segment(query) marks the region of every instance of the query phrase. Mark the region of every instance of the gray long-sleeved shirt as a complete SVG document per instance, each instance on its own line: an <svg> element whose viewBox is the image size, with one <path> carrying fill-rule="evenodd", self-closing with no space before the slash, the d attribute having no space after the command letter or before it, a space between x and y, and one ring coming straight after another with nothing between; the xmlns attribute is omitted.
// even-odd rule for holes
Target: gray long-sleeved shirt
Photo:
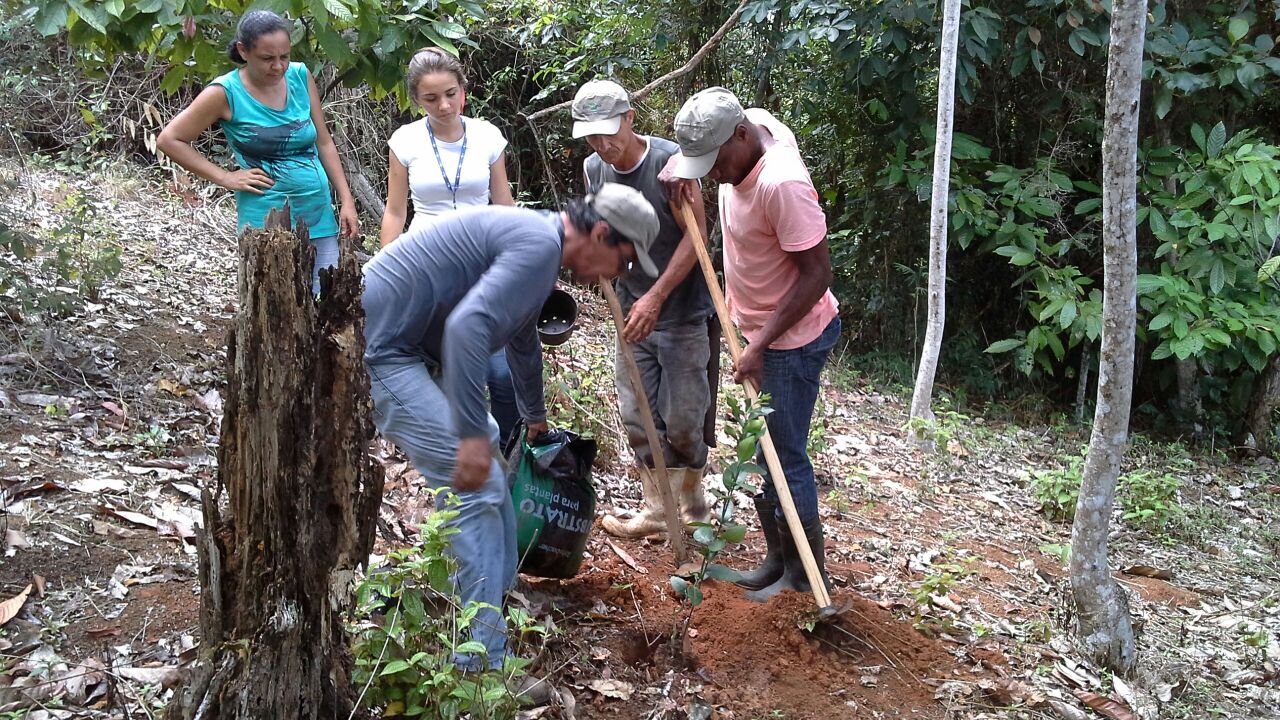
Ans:
<svg viewBox="0 0 1280 720"><path fill-rule="evenodd" d="M546 415L542 378L542 354L536 324L542 305L554 287L562 254L563 230L559 214L502 206L462 209L423 229L405 234L377 254L364 268L365 362L370 365L424 362L443 371L443 388L451 407L455 427L460 438L488 437L485 391L489 355L505 346L521 415L528 422L543 422Z"/></svg>

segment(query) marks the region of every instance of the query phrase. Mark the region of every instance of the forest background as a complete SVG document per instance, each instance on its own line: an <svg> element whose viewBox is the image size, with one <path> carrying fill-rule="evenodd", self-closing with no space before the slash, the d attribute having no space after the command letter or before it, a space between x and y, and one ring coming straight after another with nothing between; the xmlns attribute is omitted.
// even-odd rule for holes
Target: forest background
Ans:
<svg viewBox="0 0 1280 720"><path fill-rule="evenodd" d="M419 46L439 45L461 53L469 73L469 114L494 121L508 136L510 171L519 201L543 206L580 191L580 164L590 148L570 138L568 112L535 113L567 99L588 78L610 76L633 89L682 66L735 11L741 15L723 41L691 71L661 85L639 104L640 131L670 137L670 120L687 95L707 85L727 85L748 104L769 108L796 131L828 214L836 291L843 307L849 360L908 387L922 336L940 11L926 0L773 0L631 3L603 0L473 2L469 0L182 0L37 0L5 3L0 23L0 109L9 137L71 165L93 163L106 151L155 165L154 135L208 80L229 68L224 46L240 13L260 6L298 17L294 54L317 74L332 125L371 232L385 185L386 137L413 116L402 79L407 60ZM954 406L1014 415L1087 411L1101 327L1100 154L1109 7L1099 0L965 2L960 29L950 217L949 318L939 371L943 392ZM1141 117L1139 197L1139 332L1134 421L1149 429L1193 435L1216 446L1275 447L1280 440L1272 422L1280 392L1280 183L1278 2L1166 2L1150 4ZM24 298L21 261L28 239L3 229L0 282ZM108 252L83 259L82 275L109 270L113 256ZM187 192L207 195L217 190L175 171L174 181ZM224 141L213 133L203 149L231 163Z"/></svg>

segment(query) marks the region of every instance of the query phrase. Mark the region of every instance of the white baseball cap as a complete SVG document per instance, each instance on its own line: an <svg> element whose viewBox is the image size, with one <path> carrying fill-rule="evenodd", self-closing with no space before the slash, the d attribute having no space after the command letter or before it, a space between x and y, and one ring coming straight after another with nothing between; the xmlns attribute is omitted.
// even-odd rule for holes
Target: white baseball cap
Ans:
<svg viewBox="0 0 1280 720"><path fill-rule="evenodd" d="M590 135L614 135L620 130L622 116L631 109L628 92L618 83L607 80L593 80L583 85L576 94L571 107L571 114L575 121L572 130L572 137L576 139Z"/></svg>
<svg viewBox="0 0 1280 720"><path fill-rule="evenodd" d="M746 120L742 106L734 94L723 87L710 87L695 94L687 100L678 113L674 122L675 138L681 149L673 172L678 177L686 179L696 179L704 177L715 164L720 147L732 137L737 126Z"/></svg>

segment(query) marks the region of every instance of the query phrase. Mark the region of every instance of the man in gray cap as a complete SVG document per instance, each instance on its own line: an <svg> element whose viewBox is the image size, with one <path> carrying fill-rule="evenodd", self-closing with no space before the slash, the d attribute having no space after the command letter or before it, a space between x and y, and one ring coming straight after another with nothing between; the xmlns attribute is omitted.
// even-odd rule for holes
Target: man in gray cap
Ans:
<svg viewBox="0 0 1280 720"><path fill-rule="evenodd" d="M807 440L821 372L841 331L836 302L829 288L832 276L826 237L826 219L793 133L765 109L744 110L735 96L724 88L712 87L693 95L678 112L674 125L681 151L667 166L672 176L685 181L671 183L681 198L698 194L690 180L706 177L719 182L719 210L723 236L726 296L732 318L748 342L735 370L736 381L751 382L770 397L773 410L766 421L809 545L821 569L824 545L813 467L807 454ZM768 481L754 501L767 542L766 556L758 569L744 574L739 582L752 600L765 601L783 589L810 590L793 537L783 520L773 486Z"/></svg>
<svg viewBox="0 0 1280 720"><path fill-rule="evenodd" d="M542 380L542 359L536 324L544 300L550 293L562 266L589 283L626 273L634 260L647 273L658 274L649 254L660 225L648 202L635 189L608 184L584 200L573 200L559 213L493 205L462 210L404 235L378 253L364 268L365 362L370 375L375 424L384 437L399 446L430 486L458 499L450 550L458 564L455 581L460 599L488 604L477 615L470 632L485 652L459 654L454 661L466 672L501 668L508 651L501 607L517 571L515 519L506 479L494 457L498 426L487 412L485 390L489 355L505 347L515 386L517 403L531 439L548 430Z"/></svg>
<svg viewBox="0 0 1280 720"><path fill-rule="evenodd" d="M629 538L661 535L665 530L663 497L658 483L669 483L685 523L706 521L709 511L702 485L710 443L714 442L714 394L717 388L719 331L704 278L693 268L697 260L690 240L685 237L684 221L667 199L658 177L669 158L678 153L678 145L666 139L638 135L633 128L635 114L625 89L613 81L597 80L583 84L572 103L573 138L584 138L595 152L583 164L588 193L609 183L623 184L640 191L658 216L660 229L650 251L659 272L657 278L633 271L619 277L614 286L627 317L621 339L632 346L662 447L651 447L641 421L639 399L626 374L620 347L614 360L621 413L641 481L644 508L629 520L607 515L601 525L612 535ZM705 235L705 210L699 193L692 209ZM656 477L654 455L662 452L668 477Z"/></svg>

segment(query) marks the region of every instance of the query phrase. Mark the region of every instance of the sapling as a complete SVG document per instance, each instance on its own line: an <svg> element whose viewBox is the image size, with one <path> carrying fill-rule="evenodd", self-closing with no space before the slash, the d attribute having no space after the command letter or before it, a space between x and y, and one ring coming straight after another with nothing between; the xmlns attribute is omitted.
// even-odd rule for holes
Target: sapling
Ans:
<svg viewBox="0 0 1280 720"><path fill-rule="evenodd" d="M714 561L731 544L740 544L745 536L747 527L733 521L736 508L735 493L755 494L758 490L749 483L750 476L763 474L763 470L755 461L758 445L765 431L765 416L772 411L768 406L769 396L763 393L755 404L749 399L740 400L732 395L727 398L728 420L724 429L735 445L733 459L723 470L720 486L710 487L713 503L710 522L692 522L694 547L700 558L697 568L685 576L671 576L671 586L689 603L682 627L687 627L693 611L704 599L702 584L707 579L735 582L740 573Z"/></svg>

